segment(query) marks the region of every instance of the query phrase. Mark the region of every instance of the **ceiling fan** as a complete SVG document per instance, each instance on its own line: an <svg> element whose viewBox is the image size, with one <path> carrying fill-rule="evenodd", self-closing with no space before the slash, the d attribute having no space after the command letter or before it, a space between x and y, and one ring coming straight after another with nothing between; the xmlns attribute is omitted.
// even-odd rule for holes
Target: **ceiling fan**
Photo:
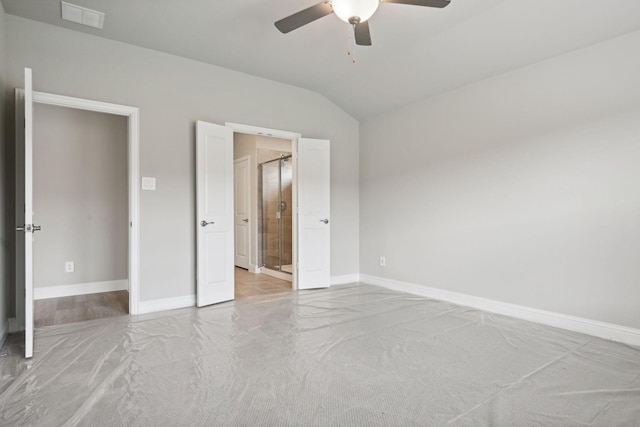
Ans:
<svg viewBox="0 0 640 427"><path fill-rule="evenodd" d="M447 7L451 0L326 0L322 2L275 22L275 26L283 33L287 33L303 26L327 15L334 13L342 20L352 25L354 29L356 45L367 46L372 45L368 20L376 11L380 3L392 3L439 8Z"/></svg>

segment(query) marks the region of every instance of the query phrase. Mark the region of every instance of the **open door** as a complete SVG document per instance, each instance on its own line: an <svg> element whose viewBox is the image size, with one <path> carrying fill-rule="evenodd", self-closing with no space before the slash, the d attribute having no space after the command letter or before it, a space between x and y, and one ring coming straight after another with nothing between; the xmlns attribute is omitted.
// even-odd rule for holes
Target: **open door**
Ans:
<svg viewBox="0 0 640 427"><path fill-rule="evenodd" d="M230 128L209 123L198 121L196 131L196 170L197 286L197 306L200 307L234 299L234 233L233 132Z"/></svg>
<svg viewBox="0 0 640 427"><path fill-rule="evenodd" d="M19 267L25 270L20 275L24 274L24 301L25 337L25 357L30 359L33 355L33 341L34 323L33 300L33 233L41 228L32 224L33 212L32 152L33 148L33 103L32 70L25 67L24 78L24 147L18 147L17 151L23 154L23 158L17 159L21 164L24 160L24 223L16 227L17 231L23 232L24 246L24 263ZM22 249L22 244L17 244L17 250ZM17 259L22 258L17 253ZM22 219L22 214L17 217Z"/></svg>
<svg viewBox="0 0 640 427"><path fill-rule="evenodd" d="M251 208L250 187L250 158L246 156L234 161L234 203L235 251L234 250L235 265L248 270L250 266L250 253L251 249L249 220Z"/></svg>
<svg viewBox="0 0 640 427"><path fill-rule="evenodd" d="M319 140L303 138L299 138L297 150L298 156L298 174L297 178L298 208L298 289L326 288L330 286L330 144L328 140Z"/></svg>

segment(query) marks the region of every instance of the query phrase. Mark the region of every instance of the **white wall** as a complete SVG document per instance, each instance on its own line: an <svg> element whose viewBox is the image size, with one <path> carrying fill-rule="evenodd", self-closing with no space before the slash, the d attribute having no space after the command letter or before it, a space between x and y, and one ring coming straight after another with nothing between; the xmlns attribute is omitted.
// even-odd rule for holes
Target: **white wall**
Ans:
<svg viewBox="0 0 640 427"><path fill-rule="evenodd" d="M265 149L281 151L292 153L292 144L291 140L287 140L278 138L267 137L258 135L256 138L256 145L257 149Z"/></svg>
<svg viewBox="0 0 640 427"><path fill-rule="evenodd" d="M40 104L34 104L33 178L34 222L43 228L34 235L34 288L123 280L128 279L128 198L127 143L128 123L125 117L102 113ZM71 273L64 272L67 260L75 262L75 271Z"/></svg>
<svg viewBox="0 0 640 427"><path fill-rule="evenodd" d="M361 241L361 272L368 274L601 321L640 328L640 220L640 86L637 81L640 74L640 32L636 32L468 86L364 122L361 127ZM378 267L378 257L386 256L387 267Z"/></svg>
<svg viewBox="0 0 640 427"><path fill-rule="evenodd" d="M8 330L8 316L9 300L12 296L10 283L12 283L9 265L11 261L11 253L12 241L11 237L10 211L13 205L10 200L10 196L14 193L9 188L11 181L10 177L8 141L8 131L6 112L7 105L10 101L5 84L6 49L5 44L5 14L3 5L0 1L0 346Z"/></svg>
<svg viewBox="0 0 640 427"><path fill-rule="evenodd" d="M141 301L185 296L195 293L195 258L194 161L195 120L203 120L221 124L228 121L297 132L312 138L326 138L332 141L331 174L332 196L332 276L358 272L358 152L359 130L358 122L321 96L309 91L217 67L12 16L6 16L9 64L7 85L20 87L23 66L33 68L35 90L140 107L141 175L157 177L157 192L141 192Z"/></svg>

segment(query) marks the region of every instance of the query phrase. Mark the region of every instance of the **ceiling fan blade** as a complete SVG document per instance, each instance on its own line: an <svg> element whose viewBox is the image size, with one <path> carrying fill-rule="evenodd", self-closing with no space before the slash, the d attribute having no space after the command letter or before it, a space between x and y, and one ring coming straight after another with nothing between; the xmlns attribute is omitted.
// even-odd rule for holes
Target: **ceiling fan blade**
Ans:
<svg viewBox="0 0 640 427"><path fill-rule="evenodd" d="M364 46L371 46L372 44L371 38L368 21L367 21L354 25L355 40L357 45Z"/></svg>
<svg viewBox="0 0 640 427"><path fill-rule="evenodd" d="M287 33L303 26L327 15L328 15L334 12L330 3L324 1L322 2L275 22L275 26L283 33Z"/></svg>
<svg viewBox="0 0 640 427"><path fill-rule="evenodd" d="M393 3L420 6L440 8L446 7L450 2L450 0L382 0L383 2L388 3Z"/></svg>

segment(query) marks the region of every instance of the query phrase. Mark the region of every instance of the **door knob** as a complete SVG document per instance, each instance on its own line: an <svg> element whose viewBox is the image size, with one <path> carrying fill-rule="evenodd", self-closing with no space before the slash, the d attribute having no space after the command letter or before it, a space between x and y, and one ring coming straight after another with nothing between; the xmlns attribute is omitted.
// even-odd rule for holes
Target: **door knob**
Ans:
<svg viewBox="0 0 640 427"><path fill-rule="evenodd" d="M329 222L329 220L327 219L323 219L319 221L325 223L323 224L328 224Z"/></svg>
<svg viewBox="0 0 640 427"><path fill-rule="evenodd" d="M249 221L249 219L243 219L242 221L246 223L250 222Z"/></svg>
<svg viewBox="0 0 640 427"><path fill-rule="evenodd" d="M39 231L41 230L41 226L29 224L25 224L25 225L16 227L16 231L22 231L27 233L32 232Z"/></svg>
<svg viewBox="0 0 640 427"><path fill-rule="evenodd" d="M202 220L200 224L202 227L206 227L207 225L214 224L214 222L213 221L209 222L208 222L204 220Z"/></svg>

